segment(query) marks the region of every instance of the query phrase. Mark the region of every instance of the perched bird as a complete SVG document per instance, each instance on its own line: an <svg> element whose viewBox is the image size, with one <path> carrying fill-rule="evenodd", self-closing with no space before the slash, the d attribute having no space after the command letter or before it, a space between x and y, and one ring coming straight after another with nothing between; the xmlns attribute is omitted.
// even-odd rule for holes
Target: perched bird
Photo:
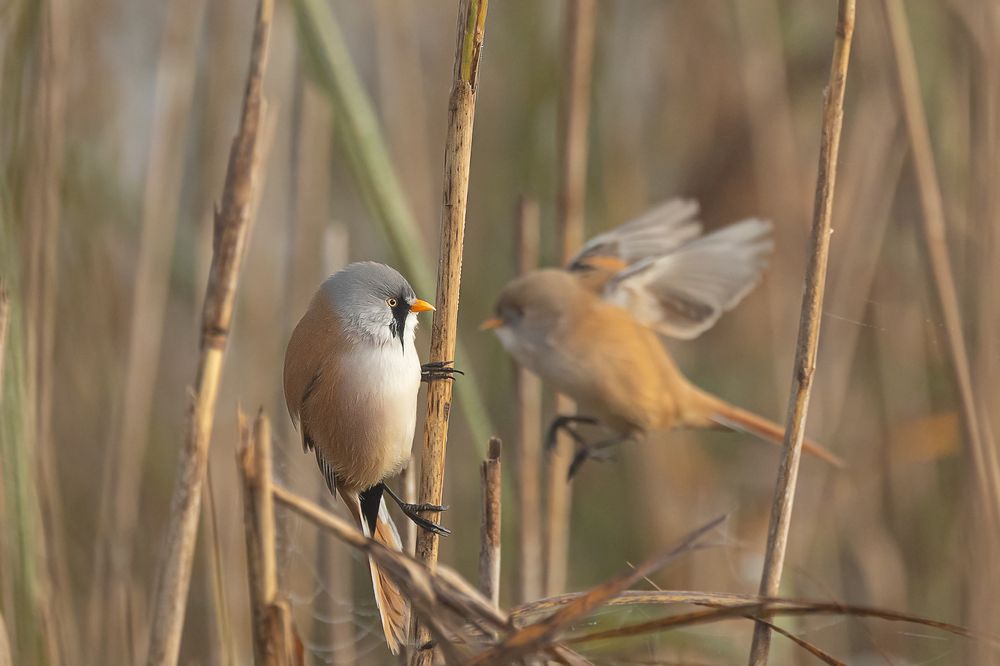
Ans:
<svg viewBox="0 0 1000 666"><path fill-rule="evenodd" d="M708 329L757 285L773 247L770 222L750 218L703 236L696 202L676 199L656 207L639 218L590 240L564 269L542 269L510 281L497 298L494 317L483 322L481 329L493 329L502 345L517 361L578 403L578 415L557 416L549 430L550 447L558 429L565 429L581 446L570 466L571 476L583 461L616 443L651 432L682 428L725 428L747 432L779 444L783 437L783 427L704 392L684 377L664 347L659 335L691 340ZM575 423L603 424L615 434L610 439L590 445L573 428ZM840 467L841 459L814 442L805 441L804 450Z"/></svg>
<svg viewBox="0 0 1000 666"><path fill-rule="evenodd" d="M395 550L402 550L400 538L385 505L384 493L394 500L409 518L425 529L446 535L448 531L420 516L418 511L443 511L445 506L405 504L384 482L399 473L409 460L416 420L416 401L421 380L449 378L455 370L443 364L421 365L413 342L418 313L435 309L428 303L417 298L408 281L393 268L374 262L352 263L326 280L318 290L289 339L284 366L284 392L288 411L300 434L304 451L313 451L330 493L341 496L364 534ZM407 630L409 605L396 586L381 573L374 560L368 561L387 645L396 654Z"/></svg>

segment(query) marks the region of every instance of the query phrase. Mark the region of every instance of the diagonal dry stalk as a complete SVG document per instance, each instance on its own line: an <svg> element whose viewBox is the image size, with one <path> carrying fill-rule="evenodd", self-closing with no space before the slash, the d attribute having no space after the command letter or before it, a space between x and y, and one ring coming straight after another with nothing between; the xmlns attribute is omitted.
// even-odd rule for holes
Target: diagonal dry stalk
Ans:
<svg viewBox="0 0 1000 666"><path fill-rule="evenodd" d="M453 361L456 349L458 309L477 82L489 0L460 0L453 82L448 111L442 222L441 226L436 307L431 333L430 362ZM427 395L427 411L424 429L419 494L419 503L441 504L442 500L446 449L453 386L451 381L431 382ZM438 556L439 536L423 530L417 537L416 556L433 568ZM429 631L415 622L412 635L416 645L423 645L430 637ZM433 650L416 650L412 663L429 664L433 659Z"/></svg>
<svg viewBox="0 0 1000 666"><path fill-rule="evenodd" d="M273 490L275 501L306 519L346 544L363 552L377 561L380 567L405 593L416 613L420 615L433 634L448 663L467 663L476 649L489 644L494 633L514 630L510 615L498 608L477 589L447 566L430 567L408 554L390 549L363 535L354 525L275 483ZM550 645L542 649L548 656L562 663L579 664L589 663L561 645Z"/></svg>
<svg viewBox="0 0 1000 666"><path fill-rule="evenodd" d="M810 248L796 349L793 380L785 427L784 448L772 506L764 564L759 595L772 597L778 594L787 543L808 407L815 369L830 242L833 202L847 72L855 18L855 0L839 0L836 32L829 84L825 92L819 162ZM771 629L759 623L755 628L749 661L751 665L759 666L767 663Z"/></svg>
<svg viewBox="0 0 1000 666"><path fill-rule="evenodd" d="M701 538L724 522L727 516L723 515L698 528L684 537L675 547L653 557L634 568L629 568L612 578L594 587L585 593L575 596L554 613L537 622L517 629L510 633L494 647L478 655L472 664L507 664L540 651L554 644L558 634L574 622L583 618L626 590L630 586L654 573L676 558L696 547Z"/></svg>
<svg viewBox="0 0 1000 666"><path fill-rule="evenodd" d="M199 361L187 432L181 454L171 507L171 515L163 559L159 568L148 660L149 665L171 666L177 662L192 567L192 560L200 512L200 503L224 353L228 338L255 192L259 183L260 153L259 146L264 110L263 85L274 0L260 0L256 13L247 80L239 126L231 149L221 204L216 211L212 259L202 317Z"/></svg>
<svg viewBox="0 0 1000 666"><path fill-rule="evenodd" d="M980 419L975 397L968 350L965 342L960 308L954 276L948 252L944 203L938 179L927 121L924 112L916 62L903 3L898 0L883 0L894 57L903 114L911 148L921 207L926 255L932 274L935 293L943 318L952 370L959 396L965 430L976 475L987 513L995 525L1000 524L1000 461L995 447L988 444L992 439L988 420Z"/></svg>
<svg viewBox="0 0 1000 666"><path fill-rule="evenodd" d="M591 72L593 56L596 6L595 0L568 0L566 7L565 35L562 58L564 67L559 112L560 163L558 169L557 218L558 244L561 261L567 262L583 244L588 154L588 130L590 111ZM563 590L566 580L568 554L571 486L566 479L573 456L573 440L561 433L549 458L546 481L546 550L545 589L547 594L554 594ZM557 395L556 414L574 413L575 405L567 396Z"/></svg>

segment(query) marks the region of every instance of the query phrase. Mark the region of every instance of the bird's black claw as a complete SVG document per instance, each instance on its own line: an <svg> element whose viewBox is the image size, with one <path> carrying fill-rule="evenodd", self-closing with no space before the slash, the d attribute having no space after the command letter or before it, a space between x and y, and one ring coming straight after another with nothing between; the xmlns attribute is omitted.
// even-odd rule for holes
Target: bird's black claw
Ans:
<svg viewBox="0 0 1000 666"><path fill-rule="evenodd" d="M454 361L427 362L421 366L421 382L429 382L439 380L450 380L454 381L456 375L464 375L464 372L451 366Z"/></svg>
<svg viewBox="0 0 1000 666"><path fill-rule="evenodd" d="M419 516L408 516L417 526L425 530L441 536L451 536L451 530Z"/></svg>
<svg viewBox="0 0 1000 666"><path fill-rule="evenodd" d="M554 418L547 431L545 447L546 451L550 451L555 447L559 430L563 430L581 446L587 446L584 438L571 427L573 424L580 423L591 425L596 425L599 421L591 417L575 415L559 415Z"/></svg>
<svg viewBox="0 0 1000 666"><path fill-rule="evenodd" d="M614 459L614 454L605 447L600 445L594 446L585 446L576 452L567 471L567 482L573 479L580 467L589 459L599 462L604 462Z"/></svg>
<svg viewBox="0 0 1000 666"><path fill-rule="evenodd" d="M442 512L449 509L449 505L423 504L406 504L406 510L414 512L422 512L426 511L433 512Z"/></svg>

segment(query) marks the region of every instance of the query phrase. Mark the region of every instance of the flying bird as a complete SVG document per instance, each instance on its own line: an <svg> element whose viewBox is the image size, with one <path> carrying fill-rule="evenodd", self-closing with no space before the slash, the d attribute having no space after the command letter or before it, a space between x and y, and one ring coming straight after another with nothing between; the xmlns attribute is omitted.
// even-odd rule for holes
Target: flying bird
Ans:
<svg viewBox="0 0 1000 666"><path fill-rule="evenodd" d="M591 239L563 269L539 269L508 282L496 301L495 316L482 323L481 329L494 331L505 350L520 364L578 403L578 414L557 416L549 430L549 447L560 428L572 435L579 447L570 467L570 477L588 457L599 457L609 446L653 432L682 428L721 428L746 432L780 445L784 434L782 426L701 390L684 376L666 350L659 336L690 340L712 327L725 312L733 308L758 284L773 248L769 221L747 219L704 235L696 201L674 199L619 227ZM615 433L607 440L589 444L574 428L578 423L601 424ZM841 458L814 442L806 440L804 450L835 465L842 466Z"/></svg>

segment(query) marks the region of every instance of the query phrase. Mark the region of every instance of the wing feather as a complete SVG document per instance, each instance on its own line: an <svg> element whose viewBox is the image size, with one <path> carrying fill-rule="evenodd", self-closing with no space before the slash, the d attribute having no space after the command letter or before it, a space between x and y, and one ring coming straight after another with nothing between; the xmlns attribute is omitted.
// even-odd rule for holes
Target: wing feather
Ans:
<svg viewBox="0 0 1000 666"><path fill-rule="evenodd" d="M572 271L588 268L588 260L597 257L613 257L621 259L627 264L632 264L643 259L667 254L701 235L702 225L696 218L700 208L696 201L685 199L672 199L657 206L635 219L607 232L592 238L568 264L568 269Z"/></svg>
<svg viewBox="0 0 1000 666"><path fill-rule="evenodd" d="M659 256L648 256L615 275L605 286L603 294L604 299L628 309L638 320L662 334L679 339L693 339L716 323L721 315L739 303L759 282L773 248L770 222L757 219L748 219L686 242Z"/></svg>

